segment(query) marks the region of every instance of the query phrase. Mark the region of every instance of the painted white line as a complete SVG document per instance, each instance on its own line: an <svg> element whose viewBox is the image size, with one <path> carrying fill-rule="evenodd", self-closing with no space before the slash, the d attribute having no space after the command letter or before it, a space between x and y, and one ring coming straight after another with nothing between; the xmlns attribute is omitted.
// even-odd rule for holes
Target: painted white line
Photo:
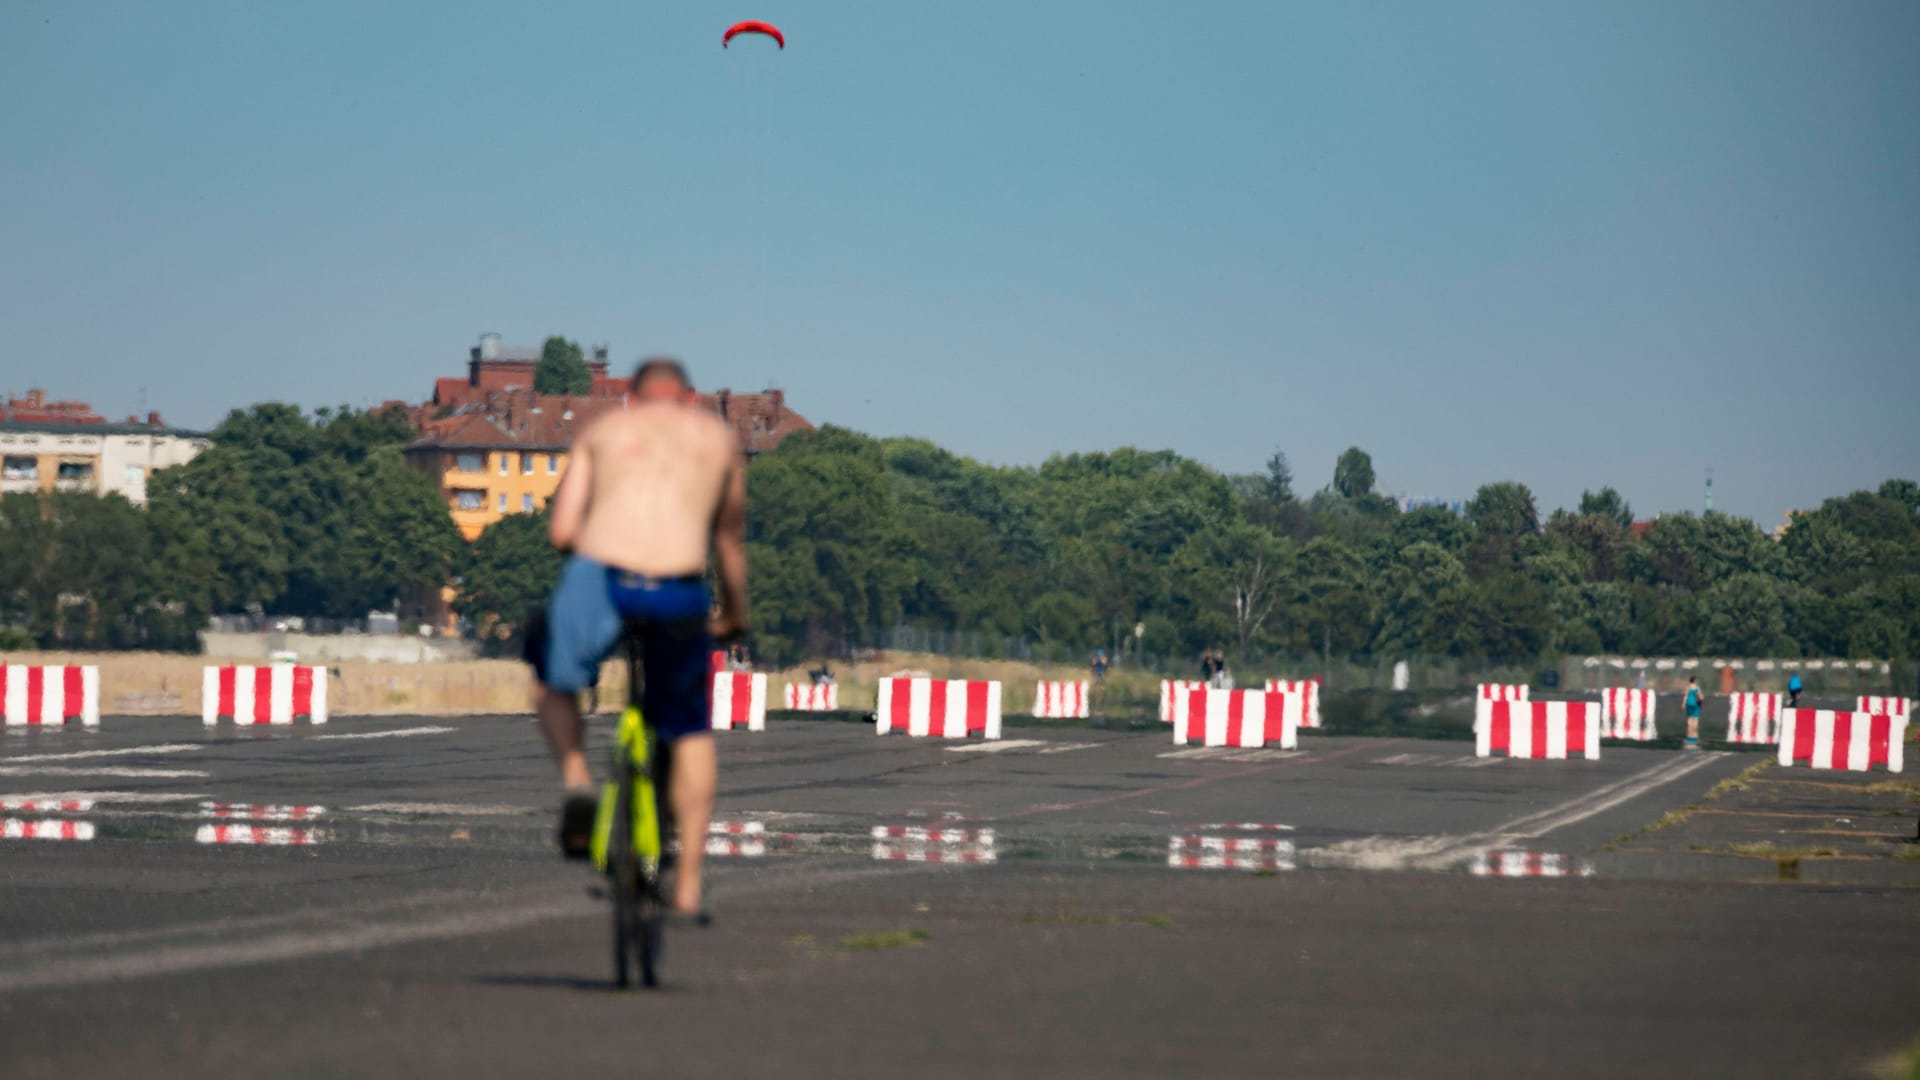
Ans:
<svg viewBox="0 0 1920 1080"><path fill-rule="evenodd" d="M50 754L8 756L0 759L10 763L43 762L86 759L106 757L194 752L204 748L199 744L157 744L155 745Z"/></svg>
<svg viewBox="0 0 1920 1080"><path fill-rule="evenodd" d="M78 800L104 804L116 803L133 805L148 804L158 804L207 799L207 795L199 793L143 793L104 791L63 791L8 794L4 797L10 800L56 801Z"/></svg>
<svg viewBox="0 0 1920 1080"><path fill-rule="evenodd" d="M211 776L206 771L153 769L119 766L79 767L38 766L0 767L0 776L98 776L120 778L178 779L191 778L202 779Z"/></svg>
<svg viewBox="0 0 1920 1080"><path fill-rule="evenodd" d="M565 898L552 898L492 909L471 910L409 920L287 932L253 940L196 945L163 946L145 951L81 959L63 959L34 968L0 974L0 992L77 985L288 960L460 936L506 931L546 920L587 915L599 910L601 905L578 893Z"/></svg>
<svg viewBox="0 0 1920 1080"><path fill-rule="evenodd" d="M1040 754L1052 754L1069 752L1093 748L1101 744L1095 743L1064 743L1049 746L1039 751Z"/></svg>
<svg viewBox="0 0 1920 1080"><path fill-rule="evenodd" d="M360 813L432 816L497 816L541 814L541 808L502 804L474 804L407 802L383 802L346 807L347 812Z"/></svg>
<svg viewBox="0 0 1920 1080"><path fill-rule="evenodd" d="M1194 747L1157 754L1159 759L1224 761L1235 762L1257 762L1279 760L1300 756L1306 751L1258 748L1216 747Z"/></svg>
<svg viewBox="0 0 1920 1080"><path fill-rule="evenodd" d="M1463 836L1443 835L1397 838L1375 836L1303 852L1303 861L1315 866L1369 869L1444 869L1495 848L1506 848L1592 817L1682 777L1724 756L1727 752L1694 752L1666 761L1556 805L1518 818L1488 831Z"/></svg>
<svg viewBox="0 0 1920 1080"><path fill-rule="evenodd" d="M359 733L339 733L314 736L315 741L333 740L372 739L429 735L455 732L456 728L444 726L422 726L418 727Z"/></svg>
<svg viewBox="0 0 1920 1080"><path fill-rule="evenodd" d="M976 744L954 745L946 747L949 752L960 753L997 753L1017 749L1024 749L1047 746L1046 742L1039 740L1030 740L1015 739L1011 740L989 741Z"/></svg>

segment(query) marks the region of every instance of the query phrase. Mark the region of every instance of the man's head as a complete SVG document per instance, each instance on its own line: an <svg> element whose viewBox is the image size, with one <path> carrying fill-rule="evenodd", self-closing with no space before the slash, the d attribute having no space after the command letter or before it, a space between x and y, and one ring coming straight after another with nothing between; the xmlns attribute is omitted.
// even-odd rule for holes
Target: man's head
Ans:
<svg viewBox="0 0 1920 1080"><path fill-rule="evenodd" d="M671 357L657 356L647 358L640 363L632 379L632 391L634 396L644 401L649 400L679 402L683 403L691 401L694 392L683 364Z"/></svg>

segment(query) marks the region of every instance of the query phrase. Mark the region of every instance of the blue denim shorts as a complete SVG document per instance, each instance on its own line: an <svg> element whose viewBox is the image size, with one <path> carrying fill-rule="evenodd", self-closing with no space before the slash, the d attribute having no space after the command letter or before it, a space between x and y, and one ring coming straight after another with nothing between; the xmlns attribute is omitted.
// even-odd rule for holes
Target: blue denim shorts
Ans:
<svg viewBox="0 0 1920 1080"><path fill-rule="evenodd" d="M710 654L713 646L707 623L712 607L710 591L701 577L659 579L613 569L576 554L566 564L547 611L545 662L540 678L547 688L577 694L597 682L600 664L618 648L625 619L640 621L644 683L642 705L650 725L666 740L710 730Z"/></svg>

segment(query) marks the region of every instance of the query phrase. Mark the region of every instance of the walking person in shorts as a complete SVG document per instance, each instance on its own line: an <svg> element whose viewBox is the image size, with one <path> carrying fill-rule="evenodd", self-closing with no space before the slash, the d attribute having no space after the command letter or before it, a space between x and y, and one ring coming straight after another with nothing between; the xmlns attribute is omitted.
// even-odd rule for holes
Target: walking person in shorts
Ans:
<svg viewBox="0 0 1920 1080"><path fill-rule="evenodd" d="M1684 704L1687 721L1685 749L1695 750L1699 749L1699 729L1702 701L1702 696L1695 676L1689 676Z"/></svg>

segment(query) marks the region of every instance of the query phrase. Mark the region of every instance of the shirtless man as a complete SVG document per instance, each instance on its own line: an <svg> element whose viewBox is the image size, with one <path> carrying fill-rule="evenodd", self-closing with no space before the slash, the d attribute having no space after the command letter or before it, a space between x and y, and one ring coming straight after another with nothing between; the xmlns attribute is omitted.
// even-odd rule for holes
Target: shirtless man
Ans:
<svg viewBox="0 0 1920 1080"><path fill-rule="evenodd" d="M734 430L717 417L690 407L695 399L685 371L675 360L654 358L643 362L633 378L631 408L603 415L577 435L566 472L551 503L550 540L570 556L549 605L539 716L568 795L562 817L562 843L570 856L585 857L594 814L595 794L584 754L579 694L596 681L600 664L619 644L623 615L645 620L643 709L673 756L669 795L680 839L674 907L686 915L700 912L704 847L717 784L717 761L710 726L710 653L714 639L733 639L747 630L745 487L742 450ZM710 547L717 565L721 596L716 615L705 579Z"/></svg>

